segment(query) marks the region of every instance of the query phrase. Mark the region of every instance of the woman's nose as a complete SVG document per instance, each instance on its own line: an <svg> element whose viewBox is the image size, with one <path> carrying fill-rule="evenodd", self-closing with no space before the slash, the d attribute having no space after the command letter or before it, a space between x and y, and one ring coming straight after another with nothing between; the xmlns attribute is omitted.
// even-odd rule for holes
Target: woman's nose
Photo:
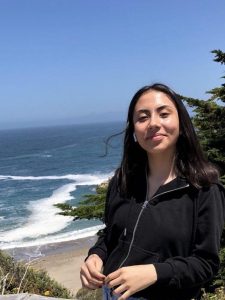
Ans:
<svg viewBox="0 0 225 300"><path fill-rule="evenodd" d="M148 128L160 127L160 121L158 117L154 115L153 114L149 120L148 124Z"/></svg>

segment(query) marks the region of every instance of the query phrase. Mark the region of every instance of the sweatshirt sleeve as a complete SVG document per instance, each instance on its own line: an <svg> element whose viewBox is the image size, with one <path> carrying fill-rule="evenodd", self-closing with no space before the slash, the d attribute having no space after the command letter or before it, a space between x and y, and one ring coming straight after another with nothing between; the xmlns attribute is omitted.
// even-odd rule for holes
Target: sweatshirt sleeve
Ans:
<svg viewBox="0 0 225 300"><path fill-rule="evenodd" d="M109 223L108 216L108 209L111 196L112 190L115 185L115 175L110 181L108 187L106 197L105 206L104 217L104 221L105 227L100 234L97 241L93 247L89 249L88 255L85 260L92 254L97 254L102 260L104 265L107 258L107 247L107 239Z"/></svg>
<svg viewBox="0 0 225 300"><path fill-rule="evenodd" d="M154 263L158 277L157 284L163 285L167 285L178 288L188 288L202 285L212 279L218 271L220 262L219 261L219 257L220 241L224 224L225 194L224 188L221 185L213 184L210 188L199 191L197 219L196 230L194 243L191 255L187 257L183 257L179 256L170 258L161 263Z"/></svg>

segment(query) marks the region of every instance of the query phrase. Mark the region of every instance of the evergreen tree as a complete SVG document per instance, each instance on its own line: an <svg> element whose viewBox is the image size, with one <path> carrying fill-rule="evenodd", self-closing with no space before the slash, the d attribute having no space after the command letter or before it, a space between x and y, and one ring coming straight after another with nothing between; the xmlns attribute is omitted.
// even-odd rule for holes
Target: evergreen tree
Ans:
<svg viewBox="0 0 225 300"><path fill-rule="evenodd" d="M61 209L63 211L59 213L59 214L67 216L73 216L74 220L79 219L98 219L102 221L103 221L104 213L105 202L108 184L108 182L107 182L97 186L96 190L96 194L93 194L85 195L83 200L80 202L78 207L74 207L66 203L61 203L54 205L57 207Z"/></svg>
<svg viewBox="0 0 225 300"><path fill-rule="evenodd" d="M206 92L209 94L209 98L205 100L196 99L188 97L182 97L193 110L194 113L193 122L203 148L209 160L218 167L221 175L221 181L225 186L225 83L222 83L221 86L212 89ZM209 284L206 288L207 291L214 291L215 288L221 285L225 286L225 231L224 229L221 243L221 247L220 256L221 264L219 272L214 282ZM220 50L213 50L212 52L215 56L214 61L222 64L223 66L225 63L225 53ZM221 79L225 79L224 75Z"/></svg>
<svg viewBox="0 0 225 300"><path fill-rule="evenodd" d="M195 114L193 118L193 122L195 127L201 143L206 154L209 160L218 167L221 175L221 180L225 185L225 82L219 87L214 88L207 92L210 96L207 100L203 100L187 97L181 96L193 110ZM213 50L212 52L215 56L214 61L218 62L224 65L225 63L225 53L220 50ZM225 80L225 75L221 78Z"/></svg>

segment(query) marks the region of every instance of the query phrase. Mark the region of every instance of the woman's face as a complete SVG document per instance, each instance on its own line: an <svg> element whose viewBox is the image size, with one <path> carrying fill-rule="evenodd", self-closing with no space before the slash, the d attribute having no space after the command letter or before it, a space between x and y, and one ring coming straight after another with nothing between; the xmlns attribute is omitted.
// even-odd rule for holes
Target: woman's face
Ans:
<svg viewBox="0 0 225 300"><path fill-rule="evenodd" d="M176 143L178 139L179 135L179 119L177 110L173 102L168 95L162 92L158 91L151 90L141 95L135 107L133 116L134 130L139 144L147 153L152 154L165 154L169 151L171 154L171 150L175 152L176 147Z"/></svg>

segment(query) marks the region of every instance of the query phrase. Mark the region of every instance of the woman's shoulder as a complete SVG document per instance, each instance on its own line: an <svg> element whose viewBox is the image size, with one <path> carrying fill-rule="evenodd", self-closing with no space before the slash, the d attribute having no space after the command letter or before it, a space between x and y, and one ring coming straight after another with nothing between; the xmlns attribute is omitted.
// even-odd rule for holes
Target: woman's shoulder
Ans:
<svg viewBox="0 0 225 300"><path fill-rule="evenodd" d="M225 188L221 182L219 180L218 182L214 182L209 185L201 187L200 190L203 193L220 193L225 194Z"/></svg>
<svg viewBox="0 0 225 300"><path fill-rule="evenodd" d="M225 206L225 189L221 182L214 182L216 183L211 183L210 185L202 187L199 191L199 205L203 207L210 207L210 209L212 209L216 207L223 210L224 212Z"/></svg>
<svg viewBox="0 0 225 300"><path fill-rule="evenodd" d="M199 185L197 186L194 184L187 178L183 176L179 176L179 179L188 184L191 189L196 191L196 192L200 194L215 193L220 193L224 194L225 192L225 187L220 180L215 180L208 184L204 184L200 186Z"/></svg>
<svg viewBox="0 0 225 300"><path fill-rule="evenodd" d="M191 182L184 178L181 179L185 180L189 185L189 190L191 194L193 199L196 199L199 204L200 205L206 203L210 204L208 205L213 205L219 202L224 206L225 206L225 188L221 182L219 181L215 181L210 184L209 184L199 187L194 186Z"/></svg>

